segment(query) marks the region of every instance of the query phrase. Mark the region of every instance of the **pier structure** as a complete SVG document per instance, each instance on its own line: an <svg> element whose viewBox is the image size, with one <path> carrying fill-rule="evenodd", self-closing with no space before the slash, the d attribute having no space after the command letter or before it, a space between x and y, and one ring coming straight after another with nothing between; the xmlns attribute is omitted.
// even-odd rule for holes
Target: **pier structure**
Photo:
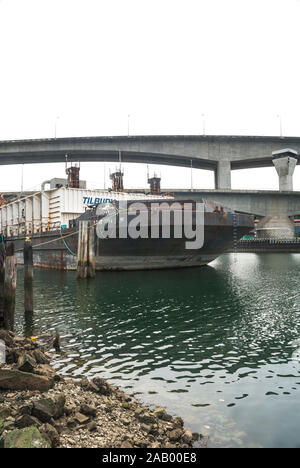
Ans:
<svg viewBox="0 0 300 468"><path fill-rule="evenodd" d="M274 151L272 154L274 158L273 163L275 167L279 177L279 191L293 191L293 176L295 168L298 162L298 155L297 151L290 149L282 149L284 150Z"/></svg>
<svg viewBox="0 0 300 468"><path fill-rule="evenodd" d="M287 216L287 212L283 213L276 212L278 213L273 216L266 216L260 220L256 228L258 238L293 239L295 234L294 222ZM272 154L274 158L272 161L278 174L279 180L279 192L293 192L293 174L298 161L298 152L288 148L277 151L273 151Z"/></svg>

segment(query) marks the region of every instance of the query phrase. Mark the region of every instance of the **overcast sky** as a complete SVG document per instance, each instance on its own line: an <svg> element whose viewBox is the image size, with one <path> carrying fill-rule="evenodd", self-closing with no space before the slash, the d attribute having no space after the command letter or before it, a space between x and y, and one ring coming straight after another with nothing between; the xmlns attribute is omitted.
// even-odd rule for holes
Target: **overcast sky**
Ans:
<svg viewBox="0 0 300 468"><path fill-rule="evenodd" d="M283 134L287 136L300 136L300 60L300 0L0 0L0 140L13 139L55 137L55 128L57 137L108 135L126 135L129 127L130 134L202 134L205 126L206 134L280 135L279 115L281 115ZM278 180L275 168L232 171L232 188L278 189ZM64 175L64 166L60 164L23 166L24 189L38 188L43 180ZM159 167L163 187L190 187L190 169ZM0 167L0 190L21 189L21 166ZM91 187L104 187L103 163L82 163L82 178L86 179ZM128 163L125 167L125 183L127 187L146 187L146 167ZM214 178L211 171L193 170L193 188L213 188ZM296 168L293 188L300 190L300 167ZM106 164L106 173L116 166Z"/></svg>

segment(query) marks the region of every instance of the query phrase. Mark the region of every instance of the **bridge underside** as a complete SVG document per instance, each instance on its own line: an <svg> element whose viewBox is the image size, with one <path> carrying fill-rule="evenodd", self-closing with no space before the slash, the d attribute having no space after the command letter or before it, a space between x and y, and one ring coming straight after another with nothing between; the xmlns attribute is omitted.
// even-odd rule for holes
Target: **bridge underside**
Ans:
<svg viewBox="0 0 300 468"><path fill-rule="evenodd" d="M239 169L273 166L272 152L287 148L291 148L300 153L300 137L229 136L179 135L162 135L152 136L148 135L143 136L83 137L76 137L53 139L19 140L9 141L0 141L0 164L24 164L58 162L64 162L67 153L69 161L119 161L120 155L123 162L148 163L174 165L190 167L192 161L193 167L198 168L215 170L219 162L229 162L232 170Z"/></svg>
<svg viewBox="0 0 300 468"><path fill-rule="evenodd" d="M215 136L183 135L179 136L145 136L99 137L68 138L18 141L0 141L0 165L44 163L56 163L67 162L86 161L94 162L98 161L153 164L159 164L211 170L215 172L215 190L192 191L193 198L208 198L238 211L259 216L273 216L277 215L292 216L300 214L300 192L291 192L292 184L292 171L288 170L291 161L299 165L300 137ZM264 167L274 167L274 152L278 153L287 148L291 148L292 154L284 154L280 164L276 160L279 182L285 180L287 172L291 181L283 191L241 191L231 190L231 170ZM178 195L183 196L184 192L175 191ZM191 192L186 191L186 196L191 196Z"/></svg>
<svg viewBox="0 0 300 468"><path fill-rule="evenodd" d="M187 161L187 158L179 155L166 155L162 154L121 151L110 151L106 150L88 151L81 150L79 151L72 151L54 152L48 151L38 154L31 152L24 152L20 153L16 152L4 155L0 155L0 165L26 164L45 163L58 163L65 162L67 157L68 162L111 162L134 163L166 165L185 167L192 167L198 169L216 170L217 162L198 158L192 158Z"/></svg>

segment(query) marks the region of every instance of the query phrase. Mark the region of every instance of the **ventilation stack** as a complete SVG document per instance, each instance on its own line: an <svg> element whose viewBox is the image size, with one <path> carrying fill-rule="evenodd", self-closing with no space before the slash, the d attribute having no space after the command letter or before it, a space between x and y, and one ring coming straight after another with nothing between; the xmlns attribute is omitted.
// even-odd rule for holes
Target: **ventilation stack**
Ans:
<svg viewBox="0 0 300 468"><path fill-rule="evenodd" d="M161 193L161 185L160 187L161 178L154 174L153 178L148 176L148 184L150 184L150 193L154 195L160 195Z"/></svg>
<svg viewBox="0 0 300 468"><path fill-rule="evenodd" d="M68 177L67 184L68 187L71 188L80 188L80 166L78 163L78 165L67 167L66 168L66 173Z"/></svg>
<svg viewBox="0 0 300 468"><path fill-rule="evenodd" d="M112 191L117 192L121 192L124 190L123 177L124 174L121 169L121 165L119 169L116 169L116 171L112 173L110 173L110 178L112 181Z"/></svg>

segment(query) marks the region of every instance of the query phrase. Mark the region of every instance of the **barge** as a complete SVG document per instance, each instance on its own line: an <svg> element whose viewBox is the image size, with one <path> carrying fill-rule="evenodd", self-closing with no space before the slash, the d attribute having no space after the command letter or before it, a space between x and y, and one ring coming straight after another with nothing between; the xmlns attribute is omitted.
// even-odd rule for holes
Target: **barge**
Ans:
<svg viewBox="0 0 300 468"><path fill-rule="evenodd" d="M78 234L80 221L91 221L95 232L93 250L96 270L137 270L202 266L211 262L221 254L233 248L235 243L253 228L253 216L236 213L207 200L202 200L204 239L202 248L186 249L187 236L176 237L174 219L171 215L171 226L169 239L161 237L162 221L159 217L158 236L150 236L151 222L148 226L149 234L148 238L115 237L117 238L101 238L96 235L97 224L101 219L98 208L109 205L118 211L120 203L126 201L129 207L134 203L142 202L150 218L152 204L166 208L176 202L177 206L182 207L188 204L195 207L193 200L176 200L170 195L160 195L157 184L154 193L148 194L128 193L123 189L122 174L119 170L111 176L113 183L113 190L88 190L79 180L77 168L72 167L66 184L49 181L50 186L47 190L44 182L40 191L7 203L0 205L0 231L3 244L13 242L18 263L23 264L23 247L25 239L30 237L33 247L33 260L34 266L64 270L75 270L77 266ZM196 213L193 208L192 221L194 226Z"/></svg>

